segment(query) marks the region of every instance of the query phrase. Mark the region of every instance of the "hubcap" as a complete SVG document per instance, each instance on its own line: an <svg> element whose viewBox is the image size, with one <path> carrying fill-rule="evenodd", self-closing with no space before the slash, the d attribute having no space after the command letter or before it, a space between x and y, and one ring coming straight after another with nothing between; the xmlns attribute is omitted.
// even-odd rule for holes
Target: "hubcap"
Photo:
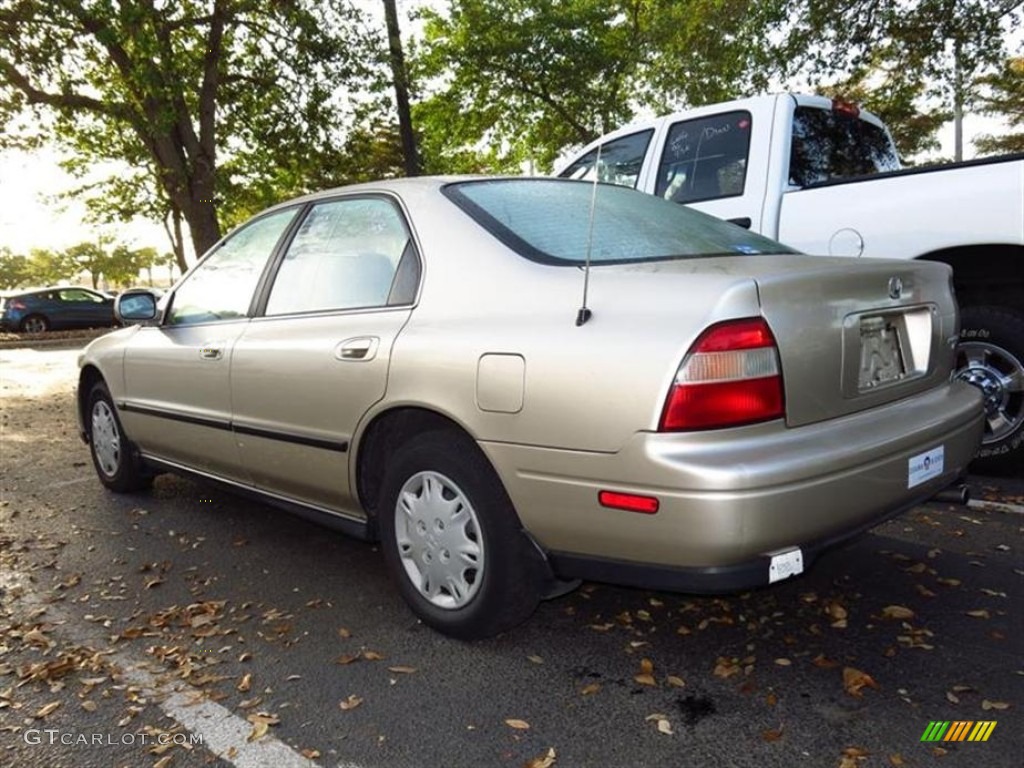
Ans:
<svg viewBox="0 0 1024 768"><path fill-rule="evenodd" d="M470 603L480 589L485 563L485 552L478 518L468 499L452 480L435 471L424 471L410 477L399 492L395 510L396 540L404 569L411 582L432 605L445 609L458 609Z"/></svg>
<svg viewBox="0 0 1024 768"><path fill-rule="evenodd" d="M24 327L26 332L33 333L38 333L46 330L46 323L42 318L36 317L32 317L25 321Z"/></svg>
<svg viewBox="0 0 1024 768"><path fill-rule="evenodd" d="M999 442L1015 432L1024 422L1024 365L1010 352L993 344L978 342L964 342L957 347L957 367L956 378L978 387L983 393L986 418L984 445Z"/></svg>
<svg viewBox="0 0 1024 768"><path fill-rule="evenodd" d="M103 474L112 478L117 472L120 464L121 452L121 443L116 421L112 409L104 400L99 400L93 405L91 420L91 445L98 467Z"/></svg>

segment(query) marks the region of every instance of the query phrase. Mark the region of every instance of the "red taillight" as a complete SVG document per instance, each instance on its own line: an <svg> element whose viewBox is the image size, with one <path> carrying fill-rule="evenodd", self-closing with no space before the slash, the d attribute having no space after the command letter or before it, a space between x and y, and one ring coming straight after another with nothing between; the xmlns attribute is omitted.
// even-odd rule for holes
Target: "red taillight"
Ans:
<svg viewBox="0 0 1024 768"><path fill-rule="evenodd" d="M860 108L854 103L840 99L832 99L832 110L837 113L853 118L859 117L860 113Z"/></svg>
<svg viewBox="0 0 1024 768"><path fill-rule="evenodd" d="M706 330L693 345L680 366L666 402L659 427L660 431L676 431L730 427L781 418L785 413L782 379L776 343L769 327L762 318L749 318L721 323Z"/></svg>

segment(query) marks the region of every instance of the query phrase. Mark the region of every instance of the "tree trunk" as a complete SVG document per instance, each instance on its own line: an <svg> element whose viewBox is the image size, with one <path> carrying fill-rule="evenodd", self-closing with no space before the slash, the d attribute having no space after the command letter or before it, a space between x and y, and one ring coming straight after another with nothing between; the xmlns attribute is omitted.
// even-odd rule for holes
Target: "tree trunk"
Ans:
<svg viewBox="0 0 1024 768"><path fill-rule="evenodd" d="M402 144L405 172L407 176L416 176L420 174L420 165L415 134L413 129L408 90L408 73L405 63L395 0L383 0L388 34L391 72L395 92L400 134Z"/></svg>
<svg viewBox="0 0 1024 768"><path fill-rule="evenodd" d="M171 202L168 213L164 221L165 230L171 243L173 256L181 274L185 273L188 268L184 253L184 245L182 229L182 217L180 209ZM173 282L173 265L170 270Z"/></svg>
<svg viewBox="0 0 1024 768"><path fill-rule="evenodd" d="M960 163L963 159L963 119L964 91L963 74L961 62L961 46L959 40L955 40L953 48L953 108L954 130L954 160Z"/></svg>

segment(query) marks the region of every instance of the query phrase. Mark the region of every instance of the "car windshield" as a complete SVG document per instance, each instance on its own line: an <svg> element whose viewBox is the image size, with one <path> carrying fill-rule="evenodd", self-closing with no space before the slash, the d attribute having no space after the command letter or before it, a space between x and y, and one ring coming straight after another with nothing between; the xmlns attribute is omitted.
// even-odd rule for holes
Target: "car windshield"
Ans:
<svg viewBox="0 0 1024 768"><path fill-rule="evenodd" d="M665 200L620 186L555 179L520 179L475 180L451 183L443 188L444 194L502 242L526 258L548 264L575 265L586 263L589 240L592 264L617 264L658 260L718 256L793 253L792 249L716 218Z"/></svg>

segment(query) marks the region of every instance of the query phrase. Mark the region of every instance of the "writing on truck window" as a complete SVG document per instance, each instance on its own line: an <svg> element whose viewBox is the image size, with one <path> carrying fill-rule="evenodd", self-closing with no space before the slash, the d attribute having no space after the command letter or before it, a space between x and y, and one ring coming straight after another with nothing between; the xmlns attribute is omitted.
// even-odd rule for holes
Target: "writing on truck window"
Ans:
<svg viewBox="0 0 1024 768"><path fill-rule="evenodd" d="M659 166L655 193L667 200L683 203L742 195L744 190L752 122L750 112L734 111L678 122L671 126Z"/></svg>

